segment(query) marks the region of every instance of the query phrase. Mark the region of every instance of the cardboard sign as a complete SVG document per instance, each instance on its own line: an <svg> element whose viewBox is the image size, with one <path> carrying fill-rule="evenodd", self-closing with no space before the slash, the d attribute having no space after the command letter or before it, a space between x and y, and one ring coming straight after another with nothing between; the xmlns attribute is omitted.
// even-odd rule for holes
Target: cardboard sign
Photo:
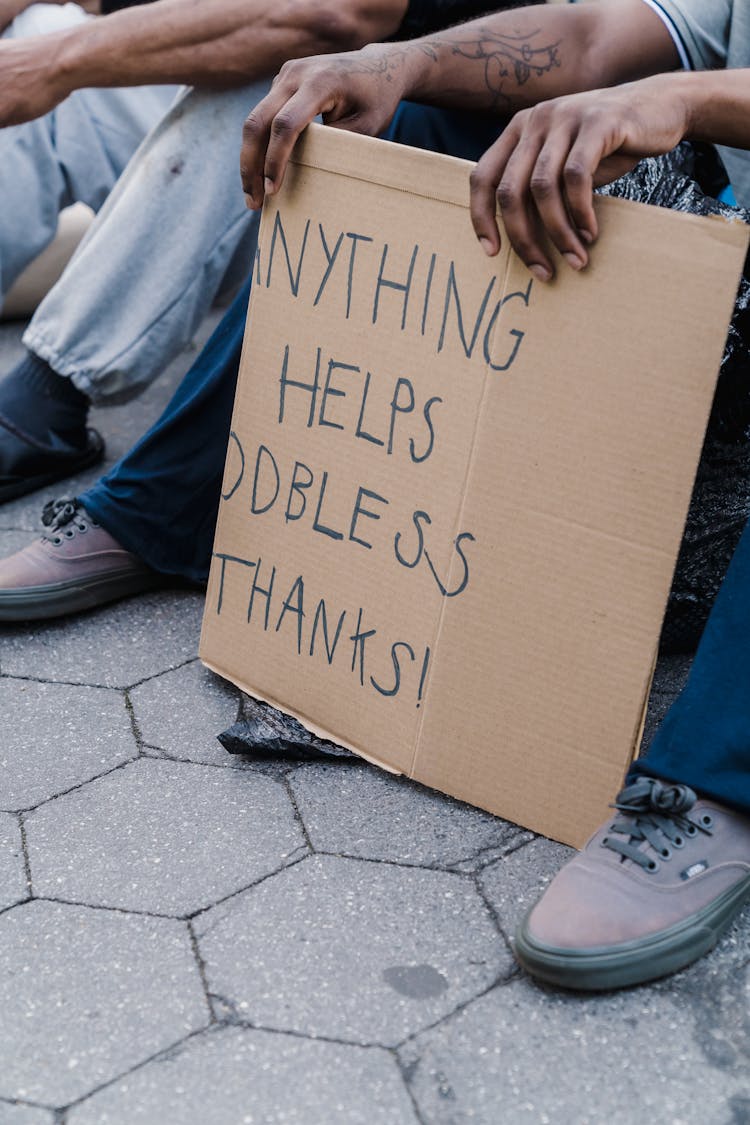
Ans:
<svg viewBox="0 0 750 1125"><path fill-rule="evenodd" d="M579 844L604 816L637 744L659 631L747 240L746 227L608 199L596 202L602 235L582 276L562 267L554 284L539 285L506 246L494 261L481 252L469 223L468 163L314 126L298 145L284 191L265 205L202 635L201 656L218 673L371 761L565 842Z"/></svg>

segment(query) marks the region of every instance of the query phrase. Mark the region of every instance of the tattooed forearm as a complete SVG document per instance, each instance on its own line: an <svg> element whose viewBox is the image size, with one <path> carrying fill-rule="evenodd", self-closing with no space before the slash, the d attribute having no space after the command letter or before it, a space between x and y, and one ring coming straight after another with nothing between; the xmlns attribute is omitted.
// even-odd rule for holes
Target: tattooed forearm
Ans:
<svg viewBox="0 0 750 1125"><path fill-rule="evenodd" d="M480 62L484 68L484 79L487 89L492 96L492 109L513 108L513 98L508 86L522 87L532 77L540 78L561 65L559 55L560 40L552 42L544 42L539 30L524 34L496 34L483 26L481 37L452 44L452 55Z"/></svg>

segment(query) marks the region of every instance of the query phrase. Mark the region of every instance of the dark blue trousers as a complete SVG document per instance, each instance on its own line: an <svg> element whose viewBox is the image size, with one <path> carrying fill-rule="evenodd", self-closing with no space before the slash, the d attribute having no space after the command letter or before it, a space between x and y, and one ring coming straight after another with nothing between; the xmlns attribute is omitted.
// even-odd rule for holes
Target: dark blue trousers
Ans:
<svg viewBox="0 0 750 1125"><path fill-rule="evenodd" d="M115 467L80 499L90 514L123 544L157 570L203 583L208 573L249 293L249 281L188 373L159 420ZM746 529L713 610L686 687L656 735L647 757L633 766L631 775L642 773L682 783L750 815L750 531ZM497 121L403 105L392 126L390 139L474 159L494 140L498 130Z"/></svg>
<svg viewBox="0 0 750 1125"><path fill-rule="evenodd" d="M748 524L743 534L714 605L696 653L687 685L673 705L655 736L647 755L635 763L629 776L645 775L688 784L698 792L750 815L750 528Z"/></svg>

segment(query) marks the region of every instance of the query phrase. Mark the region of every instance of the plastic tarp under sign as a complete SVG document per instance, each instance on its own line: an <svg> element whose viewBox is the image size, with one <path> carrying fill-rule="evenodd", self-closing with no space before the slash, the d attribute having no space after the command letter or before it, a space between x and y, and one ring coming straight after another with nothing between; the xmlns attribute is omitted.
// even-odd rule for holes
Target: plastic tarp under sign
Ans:
<svg viewBox="0 0 750 1125"><path fill-rule="evenodd" d="M475 242L468 211L468 163L313 126L297 149L284 190L265 206L200 646L203 661L250 693L297 717L310 730L386 767L567 843L579 844L602 819L636 745L657 640L747 240L745 225L686 216L609 198L596 201L602 234L589 270L540 286L507 247L489 261Z"/></svg>

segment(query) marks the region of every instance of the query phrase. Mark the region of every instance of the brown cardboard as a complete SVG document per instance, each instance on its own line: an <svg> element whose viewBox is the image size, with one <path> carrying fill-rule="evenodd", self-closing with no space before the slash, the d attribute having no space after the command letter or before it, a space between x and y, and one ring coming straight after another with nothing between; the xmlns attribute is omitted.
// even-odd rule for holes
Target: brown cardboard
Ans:
<svg viewBox="0 0 750 1125"><path fill-rule="evenodd" d="M265 206L200 649L204 662L229 679L374 762L557 839L578 845L603 818L636 746L662 617L747 239L746 227L608 199L596 203L602 233L589 269L579 276L564 268L551 286L538 284L506 246L495 260L486 259L473 236L468 209L468 163L314 126L299 145L283 191ZM312 383L318 365L317 393L291 383Z"/></svg>

